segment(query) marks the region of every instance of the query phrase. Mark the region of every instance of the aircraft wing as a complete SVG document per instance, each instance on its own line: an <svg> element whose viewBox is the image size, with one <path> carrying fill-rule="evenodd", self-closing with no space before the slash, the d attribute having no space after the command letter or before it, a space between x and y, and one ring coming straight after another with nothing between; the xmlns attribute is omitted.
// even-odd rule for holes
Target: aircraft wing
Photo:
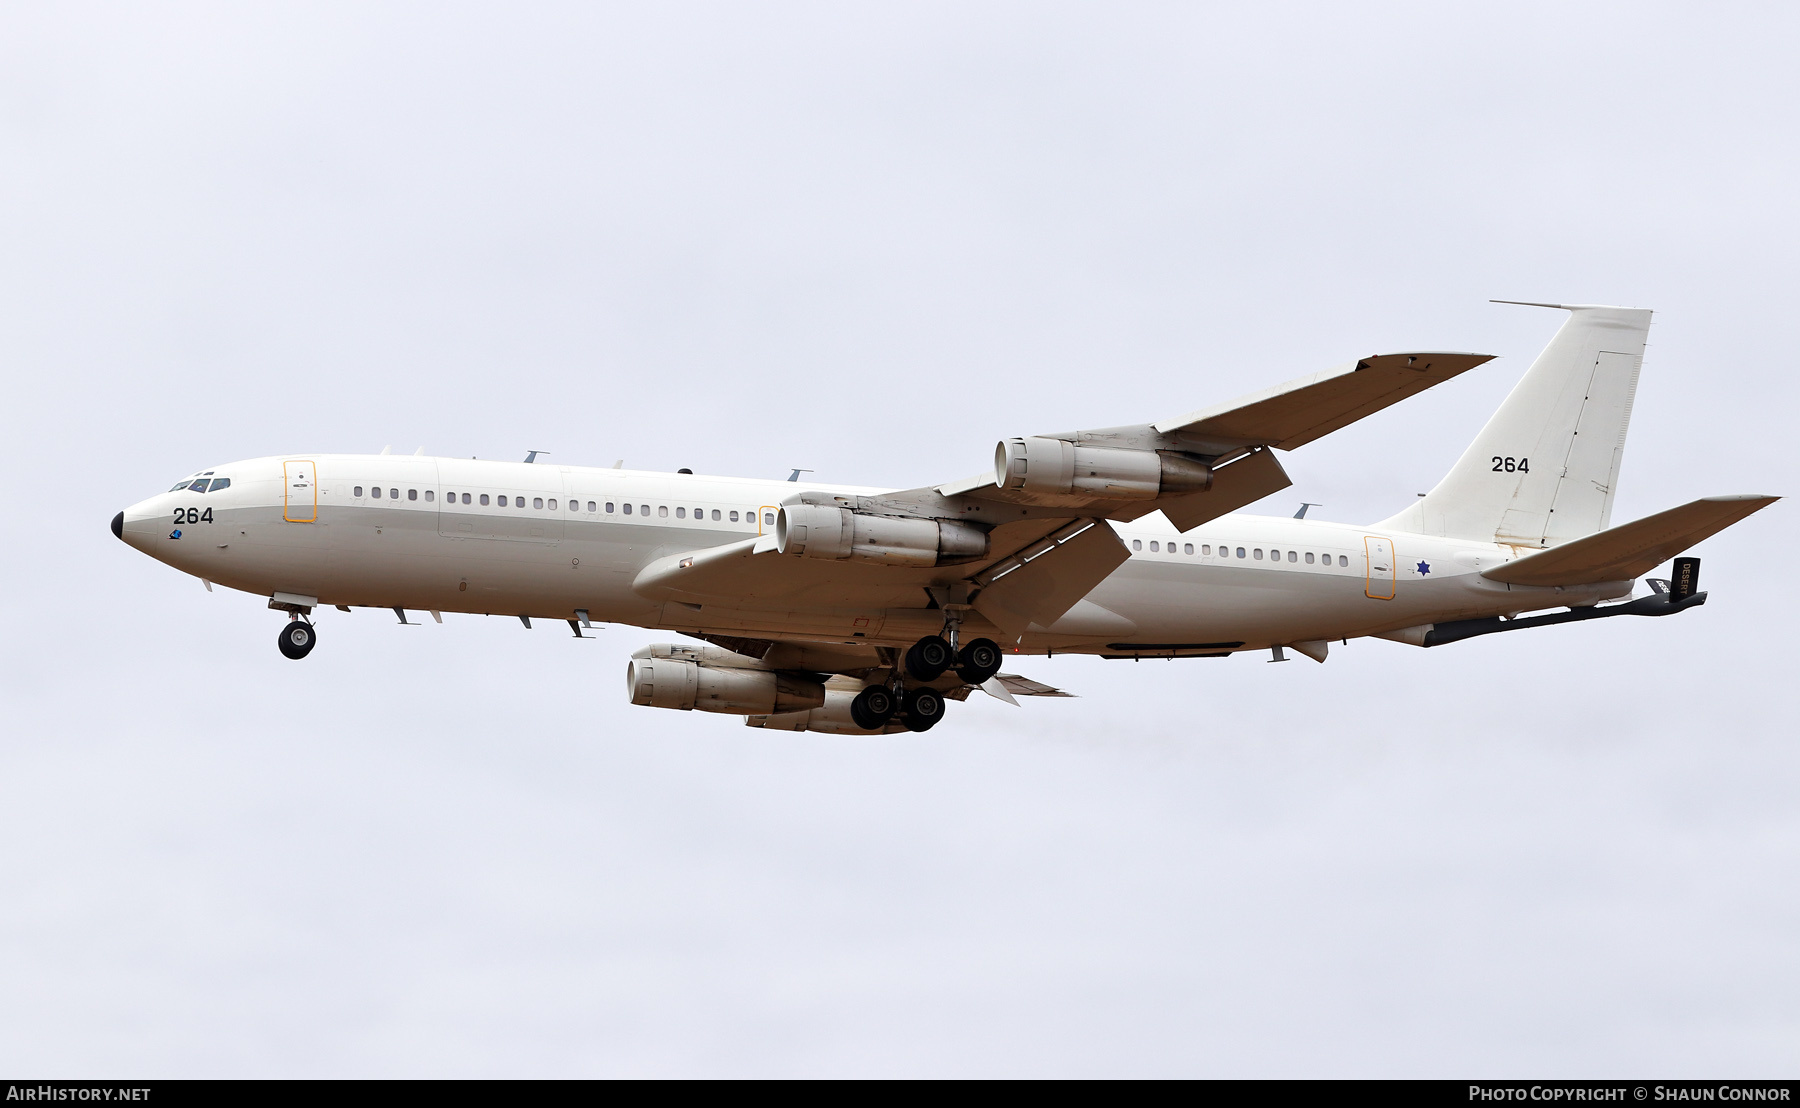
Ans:
<svg viewBox="0 0 1800 1108"><path fill-rule="evenodd" d="M775 533L725 546L666 557L644 568L633 585L640 596L700 605L729 600L761 607L894 608L958 605L973 607L1015 641L1035 625L1046 629L1129 556L1106 521L1127 522L1159 510L1183 532L1292 484L1272 451L1301 445L1490 360L1490 355L1428 352L1370 356L1220 405L1158 423L1019 437L998 443L993 470L967 480L872 496L801 490L782 504Z"/></svg>

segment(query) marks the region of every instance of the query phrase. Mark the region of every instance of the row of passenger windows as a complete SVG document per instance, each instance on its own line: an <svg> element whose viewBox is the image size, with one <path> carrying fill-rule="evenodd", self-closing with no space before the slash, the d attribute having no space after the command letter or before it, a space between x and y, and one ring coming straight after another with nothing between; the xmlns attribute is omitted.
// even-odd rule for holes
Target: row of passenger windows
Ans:
<svg viewBox="0 0 1800 1108"><path fill-rule="evenodd" d="M498 495L445 492L445 503L471 505L526 508L528 499L523 496ZM586 502L586 512L593 514L614 514L650 516L652 505L608 502L603 504L590 500ZM710 509L710 521L756 523L757 510L731 511ZM366 491L370 499L401 499L401 489L371 487ZM558 498L532 497L529 505L536 510L560 510ZM708 518L708 509L696 507L691 509L693 519L701 522ZM568 512L577 513L582 512L582 500L572 499L566 502ZM688 519L690 509L684 506L675 506L674 513L676 519ZM420 490L408 488L404 497L410 501L420 500ZM670 506L660 504L656 510L659 517L667 518L670 514ZM764 524L771 526L775 523L775 512L764 512ZM352 488L353 497L362 498L365 494L364 486L357 485ZM434 490L423 491L424 502L435 502Z"/></svg>
<svg viewBox="0 0 1800 1108"><path fill-rule="evenodd" d="M1326 553L1300 552L1293 550L1284 551L1271 548L1267 553L1267 560L1282 561L1284 557L1287 562L1296 563L1332 565L1333 555ZM1252 558L1256 560L1265 560L1264 548L1235 547L1235 557L1239 559ZM1218 549L1218 557L1231 558L1234 552L1232 547L1221 545ZM1165 545L1156 540L1150 540L1148 552L1155 553L1163 552L1161 548ZM1193 556L1196 552L1195 544L1185 542L1180 553ZM1212 544L1202 544L1199 549L1201 556L1213 556ZM1344 555L1337 555L1336 560L1339 567L1348 568L1350 559ZM1131 544L1133 550L1141 552L1144 548L1144 540L1134 539ZM1177 554L1177 543L1167 542L1165 551L1171 555Z"/></svg>
<svg viewBox="0 0 1800 1108"><path fill-rule="evenodd" d="M198 479L184 479L173 486L169 492L186 490L201 493L221 491L231 486L231 478L207 478L203 477Z"/></svg>

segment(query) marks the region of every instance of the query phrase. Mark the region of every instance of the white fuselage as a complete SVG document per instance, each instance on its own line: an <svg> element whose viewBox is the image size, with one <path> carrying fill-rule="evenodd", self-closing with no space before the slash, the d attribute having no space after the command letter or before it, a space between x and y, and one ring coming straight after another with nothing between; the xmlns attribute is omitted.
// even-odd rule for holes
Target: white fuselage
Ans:
<svg viewBox="0 0 1800 1108"><path fill-rule="evenodd" d="M145 500L125 511L122 538L147 554L200 578L264 597L287 594L334 605L573 619L577 617L692 633L905 646L942 628L941 613L927 608L798 611L651 601L632 591L638 572L658 558L739 541L772 530L777 506L799 489L788 482L445 458L314 454L258 459L215 467L208 478L230 478L230 487L218 492L172 491ZM1051 629L1035 629L1018 644L1022 652L1209 653L1377 634L1435 622L1594 602L1629 592L1628 581L1568 589L1510 587L1481 577L1478 571L1517 556L1511 547L1296 519L1227 515L1182 535L1156 515L1113 527L1133 554ZM312 503L293 494L295 472L315 486ZM810 485L806 488L869 495L888 490ZM972 615L968 632L993 635L996 630Z"/></svg>

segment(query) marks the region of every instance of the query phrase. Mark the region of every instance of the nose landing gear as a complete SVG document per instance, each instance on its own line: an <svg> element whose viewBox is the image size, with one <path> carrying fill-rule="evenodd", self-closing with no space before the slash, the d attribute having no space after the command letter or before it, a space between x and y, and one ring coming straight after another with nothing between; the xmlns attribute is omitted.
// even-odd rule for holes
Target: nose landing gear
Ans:
<svg viewBox="0 0 1800 1108"><path fill-rule="evenodd" d="M316 630L312 624L302 619L296 618L283 627L278 638L278 648L285 657L292 660L298 660L307 656L316 644Z"/></svg>

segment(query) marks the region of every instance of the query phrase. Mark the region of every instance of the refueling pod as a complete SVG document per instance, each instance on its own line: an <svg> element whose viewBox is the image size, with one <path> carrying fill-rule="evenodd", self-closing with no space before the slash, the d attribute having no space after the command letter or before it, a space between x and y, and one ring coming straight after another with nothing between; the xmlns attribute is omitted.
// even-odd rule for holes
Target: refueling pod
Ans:
<svg viewBox="0 0 1800 1108"><path fill-rule="evenodd" d="M1145 450L1079 446L1063 439L1028 437L1000 441L995 452L996 485L1002 489L1021 489L1028 492L1122 499L1152 499L1159 495L1206 491L1212 484L1212 470L1205 461L1177 453Z"/></svg>
<svg viewBox="0 0 1800 1108"><path fill-rule="evenodd" d="M960 521L874 516L830 506L797 504L781 506L776 523L776 545L779 552L814 558L868 562L895 565L930 567L980 557L988 551L988 535L980 528Z"/></svg>

